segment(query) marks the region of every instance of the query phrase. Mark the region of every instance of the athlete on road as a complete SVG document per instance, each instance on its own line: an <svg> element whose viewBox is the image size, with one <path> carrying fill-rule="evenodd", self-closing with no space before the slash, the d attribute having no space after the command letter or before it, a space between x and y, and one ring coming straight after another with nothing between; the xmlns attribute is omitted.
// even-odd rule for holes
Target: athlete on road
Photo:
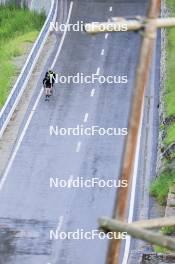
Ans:
<svg viewBox="0 0 175 264"><path fill-rule="evenodd" d="M48 70L50 71L46 72L45 77L43 81L43 83L45 91L46 99L44 100L48 101L50 96L52 95L53 91L53 86L55 82L56 76L56 75L52 70Z"/></svg>

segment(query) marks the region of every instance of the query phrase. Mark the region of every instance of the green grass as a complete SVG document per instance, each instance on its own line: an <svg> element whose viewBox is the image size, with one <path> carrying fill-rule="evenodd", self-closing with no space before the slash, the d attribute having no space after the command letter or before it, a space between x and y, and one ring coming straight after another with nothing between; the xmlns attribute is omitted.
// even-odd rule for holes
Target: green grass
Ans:
<svg viewBox="0 0 175 264"><path fill-rule="evenodd" d="M173 226L171 227L162 227L160 231L163 235L170 236L173 234L174 234L175 230L175 227ZM154 247L155 252L160 253L166 254L171 253L171 251L163 247L156 245Z"/></svg>
<svg viewBox="0 0 175 264"><path fill-rule="evenodd" d="M167 250L167 249L160 246L154 246L154 249L156 253L160 253L165 254L169 253L170 251Z"/></svg>
<svg viewBox="0 0 175 264"><path fill-rule="evenodd" d="M174 17L175 13L175 4L174 0L167 0L167 2L168 4L171 9L172 14Z"/></svg>
<svg viewBox="0 0 175 264"><path fill-rule="evenodd" d="M165 116L168 117L175 116L175 28L172 28L168 30L168 35L167 33L168 40L167 59L167 76L165 86L166 84L165 99ZM165 137L164 144L167 146L172 143L175 142L175 123L166 128L167 127L165 127L167 134L166 139ZM175 15L175 1L173 0L167 0L168 5L171 9L172 15Z"/></svg>
<svg viewBox="0 0 175 264"><path fill-rule="evenodd" d="M175 185L175 172L173 171L165 171L167 172L163 172L151 185L150 190L151 195L155 197L158 202L162 205L166 205L167 200L167 196L169 191L170 185L171 187L174 183Z"/></svg>
<svg viewBox="0 0 175 264"><path fill-rule="evenodd" d="M167 52L167 60L166 64L167 68L167 73L165 85L164 104L165 102L165 117L167 118L175 116L175 28L168 29L167 38L168 43ZM165 170L161 174L151 185L150 190L151 195L153 195L161 205L165 205L170 186L175 182L175 172L172 168L171 172L168 168L172 163L175 157L175 153L171 153L170 159L164 159ZM159 130L165 130L165 138L163 142L166 148L175 142L175 122L169 125L161 125ZM167 3L172 12L175 17L175 0L167 0Z"/></svg>
<svg viewBox="0 0 175 264"><path fill-rule="evenodd" d="M1 109L8 95L11 88L13 78L16 73L17 75L17 69L13 62L13 59L18 56L23 55L26 51L26 43L33 43L36 39L40 31L45 20L44 14L37 14L26 9L19 8L12 5L6 6L0 6L0 95L1 93L0 100L0 107Z"/></svg>
<svg viewBox="0 0 175 264"><path fill-rule="evenodd" d="M175 94L174 90L175 82L175 73L174 75L175 67L175 29L169 29L168 32L168 48L167 67L167 72L166 87L165 100L166 112L166 116L170 116L175 115Z"/></svg>
<svg viewBox="0 0 175 264"><path fill-rule="evenodd" d="M164 141L165 145L167 146L173 143L175 143L175 123L173 123L173 124L167 127L166 129L167 133L166 137Z"/></svg>
<svg viewBox="0 0 175 264"><path fill-rule="evenodd" d="M165 226L167 227L162 227L161 230L162 234L167 235L173 235L171 234L175 233L175 226Z"/></svg>

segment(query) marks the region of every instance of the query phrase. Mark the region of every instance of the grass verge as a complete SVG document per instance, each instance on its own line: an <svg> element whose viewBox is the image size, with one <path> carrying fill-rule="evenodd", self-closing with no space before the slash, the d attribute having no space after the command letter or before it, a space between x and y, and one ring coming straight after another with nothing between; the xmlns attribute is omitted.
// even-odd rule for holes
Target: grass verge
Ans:
<svg viewBox="0 0 175 264"><path fill-rule="evenodd" d="M14 58L19 56L25 54L27 50L27 43L33 43L36 39L44 23L45 19L45 14L37 14L36 12L32 12L25 8L25 9L11 5L4 6L0 4L0 66L0 109L1 109L9 93L14 77L18 72L18 70L13 61Z"/></svg>
<svg viewBox="0 0 175 264"><path fill-rule="evenodd" d="M174 234L175 232L175 227L173 226L171 227L162 227L160 231L163 235L170 236ZM174 253L169 250L163 247L159 246L155 245L157 246L154 246L154 249L156 253L161 253L166 254L170 253L168 254Z"/></svg>
<svg viewBox="0 0 175 264"><path fill-rule="evenodd" d="M165 85L166 89L164 94L165 112L165 118L170 120L175 120L175 88L174 90L175 84L175 76L174 71L175 73L175 28L167 29L167 59L166 63L167 73ZM175 181L175 168L168 169L173 163L175 156L175 151L172 149L171 154L169 159L165 157L164 158L165 169L157 179L152 183L150 188L150 192L157 200L161 205L165 205L169 189L169 188ZM165 150L173 143L175 143L175 121L171 122L162 124L160 129L164 131L165 137L163 143ZM175 15L175 0L167 0L167 4L170 9L173 16Z"/></svg>
<svg viewBox="0 0 175 264"><path fill-rule="evenodd" d="M174 75L175 67L175 28L170 28L172 29L167 30L167 39L168 41L167 46L168 44L167 51L167 76L165 86L166 84L165 99L165 114L166 118L169 118L175 116L175 92L174 88L175 82L175 73ZM165 142L164 142L167 146L172 143L175 142L175 122L171 123L167 128L165 126L166 133ZM175 4L174 0L167 0L168 5L171 10L172 15L175 15Z"/></svg>
<svg viewBox="0 0 175 264"><path fill-rule="evenodd" d="M170 185L171 187L174 183L175 185L175 172L173 171L168 170L161 173L161 175L151 184L150 191L151 195L154 196L161 205L166 205L167 200L167 196L169 191Z"/></svg>

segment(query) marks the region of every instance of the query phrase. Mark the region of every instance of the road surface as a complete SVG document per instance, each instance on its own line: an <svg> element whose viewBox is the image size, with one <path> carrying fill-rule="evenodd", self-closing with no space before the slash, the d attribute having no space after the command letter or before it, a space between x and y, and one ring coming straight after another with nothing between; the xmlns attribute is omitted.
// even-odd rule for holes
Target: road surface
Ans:
<svg viewBox="0 0 175 264"><path fill-rule="evenodd" d="M116 180L120 178L119 172L124 144L125 136L50 136L49 131L50 126L56 126L64 128L71 128L81 125L88 127L95 125L106 128L114 127L121 128L127 127L131 99L133 88L135 69L139 52L140 42L140 34L132 32L128 33L104 34L90 36L83 32L70 32L66 34L58 59L56 55L61 39L65 35L57 33L57 42L54 53L50 57L47 67L52 64L56 57L54 69L57 73L67 76L82 73L88 75L94 73L105 75L128 75L128 84L67 84L57 85L53 96L49 102L44 102L44 96L38 97L41 87L42 75L20 130L17 146L14 150L0 185L0 264L54 264L58 263L65 264L90 264L105 263L108 246L108 240L72 240L50 239L50 231L55 230L71 232L81 229L88 231L98 229L98 218L105 215L111 217L113 211L116 192L116 188L50 188L50 178L73 179L80 177L87 179L95 178ZM64 12L70 15L69 23L99 21L106 21L113 16L121 16L142 15L146 13L147 1L113 1L74 1L70 12L70 2L65 1ZM46 65L43 70L43 76L46 70ZM66 17L62 17L64 23Z"/></svg>

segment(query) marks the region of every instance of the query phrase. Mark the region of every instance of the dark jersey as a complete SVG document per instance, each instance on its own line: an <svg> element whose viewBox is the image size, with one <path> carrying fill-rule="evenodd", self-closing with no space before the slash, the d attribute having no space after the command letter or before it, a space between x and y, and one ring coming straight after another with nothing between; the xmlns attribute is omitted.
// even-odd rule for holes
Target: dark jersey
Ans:
<svg viewBox="0 0 175 264"><path fill-rule="evenodd" d="M52 83L50 82L50 78L46 77L48 78L45 77L43 81L43 84L45 88L51 88L52 87Z"/></svg>

